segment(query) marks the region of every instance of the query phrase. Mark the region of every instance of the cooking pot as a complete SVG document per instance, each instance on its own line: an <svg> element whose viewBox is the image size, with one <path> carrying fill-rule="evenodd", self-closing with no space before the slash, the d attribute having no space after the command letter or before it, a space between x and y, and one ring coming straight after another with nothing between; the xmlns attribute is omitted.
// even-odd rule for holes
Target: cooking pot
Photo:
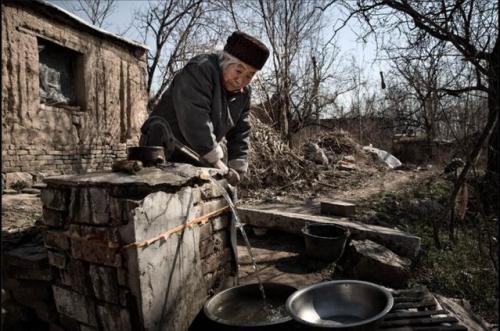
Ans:
<svg viewBox="0 0 500 331"><path fill-rule="evenodd" d="M258 283L252 283L238 286L227 289L215 295L206 302L203 309L205 316L213 322L209 330L289 330L292 318L288 313L285 307L286 300L290 295L296 291L296 288L284 284L272 283L263 283L266 297L265 302L262 297Z"/></svg>
<svg viewBox="0 0 500 331"><path fill-rule="evenodd" d="M306 225L302 230L305 241L306 255L313 258L324 261L337 261L342 256L350 233L348 229L335 224L327 223L312 223Z"/></svg>
<svg viewBox="0 0 500 331"><path fill-rule="evenodd" d="M304 325L309 329L324 329L348 331L354 331L375 330L380 321L393 308L394 300L390 292L381 286L369 282L354 280L339 280L320 283L298 290L289 297L286 303L286 307L291 316L298 322Z"/></svg>
<svg viewBox="0 0 500 331"><path fill-rule="evenodd" d="M141 161L145 167L149 167L158 165L164 163L165 159L164 148L161 146L140 146L138 147L129 147L127 150L128 160L134 160Z"/></svg>

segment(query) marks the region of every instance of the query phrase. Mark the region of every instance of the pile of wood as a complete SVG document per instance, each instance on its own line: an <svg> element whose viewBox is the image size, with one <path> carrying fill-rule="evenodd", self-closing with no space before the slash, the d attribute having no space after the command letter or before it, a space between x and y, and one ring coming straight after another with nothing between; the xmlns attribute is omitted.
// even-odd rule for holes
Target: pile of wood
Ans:
<svg viewBox="0 0 500 331"><path fill-rule="evenodd" d="M360 145L345 132L333 132L323 133L304 143L314 143L322 149L328 158L328 162L315 162L306 156L304 145L297 150L293 150L283 141L278 133L271 127L265 124L255 117L251 116L252 130L250 135L251 143L249 155L249 169L242 183L242 189L249 190L264 188L285 189L299 189L303 191L308 184L319 182L327 186L325 179L332 177L331 171L336 172L335 164L345 156L356 155L356 163L362 163L364 167L369 166L372 161L366 157Z"/></svg>
<svg viewBox="0 0 500 331"><path fill-rule="evenodd" d="M267 186L276 186L285 185L308 173L309 161L298 155L284 142L276 131L253 116L251 116L252 128L250 137L251 143L249 155L249 169L243 181L242 186L249 189L260 188Z"/></svg>

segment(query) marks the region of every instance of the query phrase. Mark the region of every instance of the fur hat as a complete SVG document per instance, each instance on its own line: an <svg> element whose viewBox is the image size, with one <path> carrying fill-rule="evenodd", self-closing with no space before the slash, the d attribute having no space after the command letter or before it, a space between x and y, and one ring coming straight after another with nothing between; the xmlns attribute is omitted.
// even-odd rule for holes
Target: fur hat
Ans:
<svg viewBox="0 0 500 331"><path fill-rule="evenodd" d="M261 70L269 56L269 50L264 44L255 38L249 35L239 31L234 31L228 38L224 50L225 51L245 63L259 70Z"/></svg>

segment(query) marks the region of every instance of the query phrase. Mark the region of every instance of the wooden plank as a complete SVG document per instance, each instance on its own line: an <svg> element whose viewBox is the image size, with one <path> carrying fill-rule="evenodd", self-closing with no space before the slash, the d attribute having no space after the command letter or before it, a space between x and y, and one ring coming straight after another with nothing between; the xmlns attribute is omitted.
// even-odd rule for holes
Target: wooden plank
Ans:
<svg viewBox="0 0 500 331"><path fill-rule="evenodd" d="M402 327L398 327L392 328L394 327L384 328L379 328L379 330L388 331L465 331L469 330L465 327L458 325L455 325L451 326L431 326L417 327L419 326L414 327L408 326Z"/></svg>
<svg viewBox="0 0 500 331"><path fill-rule="evenodd" d="M426 302L410 303L398 303L393 306L393 310L400 310L414 308L418 309L427 308L435 309L436 308L436 304L431 302L425 301Z"/></svg>
<svg viewBox="0 0 500 331"><path fill-rule="evenodd" d="M410 318L424 317L436 315L446 314L448 313L444 310L429 310L425 311L411 311L397 312L393 312L388 314L384 317L384 321L391 320L389 319Z"/></svg>
<svg viewBox="0 0 500 331"><path fill-rule="evenodd" d="M368 239L378 243L388 248L397 254L404 257L415 258L420 248L421 239L420 238L395 229L379 226L365 224L348 220L344 218L338 218L304 214L287 212L277 205L269 206L264 205L258 206L245 205L237 208L238 213L242 222L256 227L271 228L281 231L298 235L302 235L301 230L307 223L329 223L339 225L347 228L350 230L352 238L358 240Z"/></svg>
<svg viewBox="0 0 500 331"><path fill-rule="evenodd" d="M432 325L436 325L444 323L451 323L455 324L459 321L456 318L447 316L448 317L427 317L423 318L405 319L392 320L388 321L384 321L383 325L386 327L405 326L417 326Z"/></svg>
<svg viewBox="0 0 500 331"><path fill-rule="evenodd" d="M394 301L395 303L408 302L417 302L423 299L420 297L405 297L401 296L399 297L394 297Z"/></svg>

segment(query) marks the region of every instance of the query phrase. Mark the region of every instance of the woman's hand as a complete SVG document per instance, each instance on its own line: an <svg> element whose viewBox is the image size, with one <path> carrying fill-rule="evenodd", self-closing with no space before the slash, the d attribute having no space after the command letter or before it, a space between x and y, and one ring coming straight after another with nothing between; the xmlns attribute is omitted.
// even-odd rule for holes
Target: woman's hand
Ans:
<svg viewBox="0 0 500 331"><path fill-rule="evenodd" d="M221 160L220 159L214 163L213 166L215 168L219 169L222 175L225 176L228 174L229 170L229 169L225 163Z"/></svg>
<svg viewBox="0 0 500 331"><path fill-rule="evenodd" d="M237 186L240 183L241 179L240 175L239 174L235 169L229 168L229 170L226 176L226 180L229 181L227 182L233 186Z"/></svg>

